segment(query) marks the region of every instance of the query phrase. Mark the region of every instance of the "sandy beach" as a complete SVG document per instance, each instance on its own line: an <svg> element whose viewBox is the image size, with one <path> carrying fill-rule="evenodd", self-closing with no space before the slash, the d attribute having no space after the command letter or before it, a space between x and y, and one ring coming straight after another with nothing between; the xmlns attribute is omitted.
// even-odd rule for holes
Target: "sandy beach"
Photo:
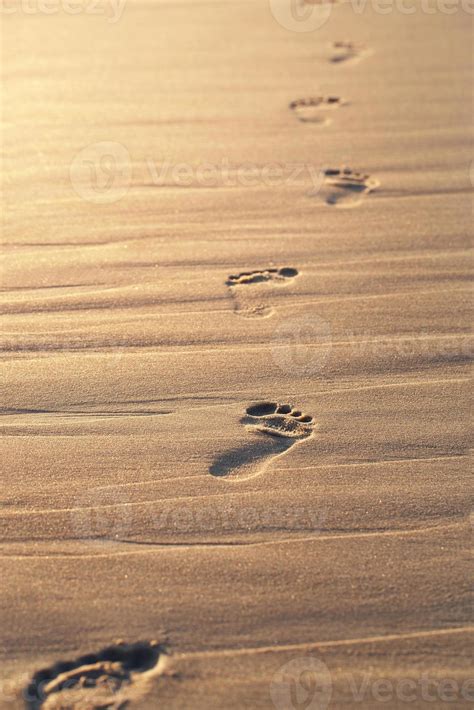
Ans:
<svg viewBox="0 0 474 710"><path fill-rule="evenodd" d="M429 0L391 4L392 12L381 12L379 3L306 4L288 15L288 0L156 0L75 4L77 12L58 0L52 13L33 2L5 1L0 18L2 47L2 169L4 263L2 269L2 498L0 510L0 708L35 710L114 708L321 710L344 708L464 708L474 703L470 543L472 534L469 451L472 291L469 284L473 186L472 9Z"/></svg>

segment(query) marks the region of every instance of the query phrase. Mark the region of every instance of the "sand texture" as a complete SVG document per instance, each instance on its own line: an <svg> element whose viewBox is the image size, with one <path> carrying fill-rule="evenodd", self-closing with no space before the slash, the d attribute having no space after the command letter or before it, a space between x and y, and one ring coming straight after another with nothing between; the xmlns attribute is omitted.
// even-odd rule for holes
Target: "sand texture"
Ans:
<svg viewBox="0 0 474 710"><path fill-rule="evenodd" d="M467 708L473 623L470 592L469 402L471 300L469 251L472 226L472 16L463 10L381 14L369 3L358 13L350 3L333 4L328 20L313 32L294 32L279 24L266 0L127 2L118 22L96 13L2 14L3 265L2 270L2 500L0 510L0 707L16 709L167 708L175 710L406 708L398 689L409 681L413 708ZM456 685L449 703L439 693L446 678ZM393 690L381 703L377 682L383 678ZM427 674L432 680L429 699L419 683Z"/></svg>

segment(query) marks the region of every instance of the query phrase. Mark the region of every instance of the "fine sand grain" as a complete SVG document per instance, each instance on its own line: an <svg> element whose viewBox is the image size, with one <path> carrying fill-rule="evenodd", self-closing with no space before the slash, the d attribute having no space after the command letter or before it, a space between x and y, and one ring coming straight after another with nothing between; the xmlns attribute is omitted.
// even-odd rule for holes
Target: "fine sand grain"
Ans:
<svg viewBox="0 0 474 710"><path fill-rule="evenodd" d="M3 270L2 438L0 707L36 710L101 708L250 709L402 708L409 707L468 707L473 696L469 652L473 632L468 549L471 534L468 467L471 292L469 287L472 180L472 17L465 10L378 13L373 4L333 3L328 20L312 33L284 28L270 12L276 1L128 0L117 22L100 12L27 13L19 1L14 12L2 13Z"/></svg>

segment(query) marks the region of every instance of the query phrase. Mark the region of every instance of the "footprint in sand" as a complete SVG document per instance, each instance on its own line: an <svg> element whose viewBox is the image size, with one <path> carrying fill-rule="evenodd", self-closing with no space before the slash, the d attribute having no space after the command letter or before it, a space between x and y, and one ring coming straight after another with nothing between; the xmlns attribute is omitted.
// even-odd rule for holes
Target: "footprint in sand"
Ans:
<svg viewBox="0 0 474 710"><path fill-rule="evenodd" d="M346 104L341 98L336 96L324 97L319 97L312 97L295 100L290 103L289 107L301 122L309 123L326 124L330 122L329 112Z"/></svg>
<svg viewBox="0 0 474 710"><path fill-rule="evenodd" d="M353 62L358 61L363 57L368 55L370 51L365 45L348 41L337 41L332 44L332 52L329 60L333 63Z"/></svg>
<svg viewBox="0 0 474 710"><path fill-rule="evenodd" d="M166 651L155 641L129 644L119 642L96 653L83 656L74 660L58 662L50 667L36 672L24 692L27 710L61 710L65 708L72 710L101 708L118 709L125 707L131 695L131 691L139 689L139 681L162 672L166 659Z"/></svg>
<svg viewBox="0 0 474 710"><path fill-rule="evenodd" d="M274 402L261 402L248 407L245 415L241 420L247 432L258 436L257 440L247 443L220 456L210 467L210 473L216 477L224 477L228 476L232 479L239 480L250 478L264 471L268 465L275 457L283 454L296 444L312 436L315 424L312 416L305 414L288 404L278 404Z"/></svg>
<svg viewBox="0 0 474 710"><path fill-rule="evenodd" d="M323 172L323 176L321 187L311 194L321 196L328 205L342 207L353 207L360 203L363 197L374 190L379 186L379 182L374 178L368 175L355 172L348 168L340 169L328 169Z"/></svg>
<svg viewBox="0 0 474 710"><path fill-rule="evenodd" d="M280 268L271 268L259 271L246 272L236 275L230 275L225 283L229 286L235 305L235 313L240 316L248 318L265 317L271 316L274 310L266 301L270 292L269 286L283 286L291 282L298 274L298 270L291 267L282 267Z"/></svg>

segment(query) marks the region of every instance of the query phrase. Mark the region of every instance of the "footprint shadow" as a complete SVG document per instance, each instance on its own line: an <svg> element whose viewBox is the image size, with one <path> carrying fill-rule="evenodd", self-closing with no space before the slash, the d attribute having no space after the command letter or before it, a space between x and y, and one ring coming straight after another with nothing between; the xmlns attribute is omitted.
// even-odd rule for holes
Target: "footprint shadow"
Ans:
<svg viewBox="0 0 474 710"><path fill-rule="evenodd" d="M261 460L270 456L277 455L287 450L294 442L290 440L269 441L263 436L256 442L227 451L215 460L208 471L215 477L225 477L234 471L251 468Z"/></svg>
<svg viewBox="0 0 474 710"><path fill-rule="evenodd" d="M232 449L219 456L212 464L209 469L209 473L215 477L230 477L236 480L244 480L263 472L271 461L276 457L283 454L296 444L312 436L314 429L314 422L312 416L305 414L288 404L280 404L273 402L260 402L248 407L240 422L244 425L243 432L253 436L254 440Z"/></svg>

